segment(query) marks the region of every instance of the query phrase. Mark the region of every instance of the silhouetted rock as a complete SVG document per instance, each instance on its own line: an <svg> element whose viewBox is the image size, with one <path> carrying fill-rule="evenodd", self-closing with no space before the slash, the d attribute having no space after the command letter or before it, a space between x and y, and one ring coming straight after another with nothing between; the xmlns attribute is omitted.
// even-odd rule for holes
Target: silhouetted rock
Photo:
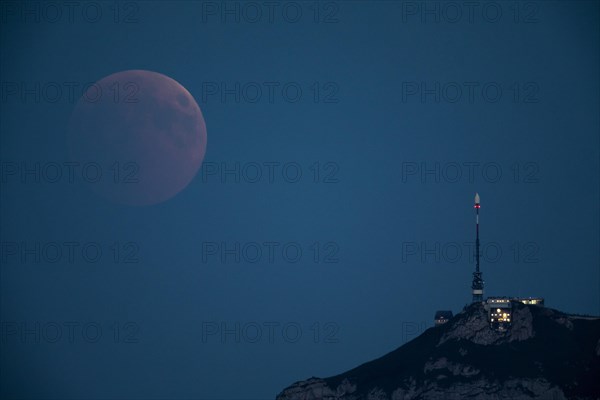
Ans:
<svg viewBox="0 0 600 400"><path fill-rule="evenodd" d="M600 318L568 315L556 310L513 302L512 326L506 332L499 332L490 328L486 311L482 304L473 304L441 326L428 329L417 338L384 356L339 375L324 379L314 378L298 382L285 389L277 396L277 400L408 400L495 399L600 400Z"/></svg>

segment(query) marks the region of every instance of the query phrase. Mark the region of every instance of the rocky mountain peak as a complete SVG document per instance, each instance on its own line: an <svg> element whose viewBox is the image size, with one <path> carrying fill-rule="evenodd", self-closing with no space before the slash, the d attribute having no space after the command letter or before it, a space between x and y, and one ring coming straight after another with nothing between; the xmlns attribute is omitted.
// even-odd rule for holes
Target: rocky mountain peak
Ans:
<svg viewBox="0 0 600 400"><path fill-rule="evenodd" d="M583 316L569 315L553 309L513 302L512 307L511 324L507 330L499 331L491 327L487 308L482 304L472 304L441 326L430 328L417 338L382 357L335 376L323 379L315 377L295 383L278 394L277 400L396 400L509 399L513 400L540 399L559 400L563 399L596 400L600 398L600 385L596 382L600 373L600 318Z"/></svg>

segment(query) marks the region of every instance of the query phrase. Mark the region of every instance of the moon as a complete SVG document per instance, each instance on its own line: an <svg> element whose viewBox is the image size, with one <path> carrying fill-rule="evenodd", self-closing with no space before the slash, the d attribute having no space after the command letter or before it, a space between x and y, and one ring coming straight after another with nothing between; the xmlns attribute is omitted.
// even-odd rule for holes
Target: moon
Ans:
<svg viewBox="0 0 600 400"><path fill-rule="evenodd" d="M206 149L207 138L205 122L201 110L191 94L183 86L173 79L160 73L143 70L126 70L107 76L89 86L75 106L69 122L67 137L67 144L71 160L81 169L83 178L91 187L93 191L116 203L131 205L152 205L166 201L182 191L194 177L202 164Z"/></svg>

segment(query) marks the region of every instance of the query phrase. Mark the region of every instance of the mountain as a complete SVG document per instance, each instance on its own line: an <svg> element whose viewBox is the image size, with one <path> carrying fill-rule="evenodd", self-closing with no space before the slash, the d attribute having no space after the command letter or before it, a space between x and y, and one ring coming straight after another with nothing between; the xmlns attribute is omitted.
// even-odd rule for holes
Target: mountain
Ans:
<svg viewBox="0 0 600 400"><path fill-rule="evenodd" d="M504 333L492 329L488 321L488 314L482 303L472 304L443 325L430 328L418 337L384 356L336 376L323 379L313 378L295 383L281 392L276 400L399 400L506 399L515 400L528 399L561 400L565 399L600 400L600 318L569 315L553 309L512 302L512 324Z"/></svg>

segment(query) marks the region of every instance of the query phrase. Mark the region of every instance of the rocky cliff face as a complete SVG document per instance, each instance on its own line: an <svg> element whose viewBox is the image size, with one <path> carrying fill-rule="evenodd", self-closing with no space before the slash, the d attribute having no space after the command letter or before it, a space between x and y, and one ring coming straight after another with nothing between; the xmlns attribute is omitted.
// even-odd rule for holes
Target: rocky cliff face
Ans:
<svg viewBox="0 0 600 400"><path fill-rule="evenodd" d="M568 315L552 309L513 303L512 326L505 332L497 332L489 327L486 310L479 304L473 304L442 326L429 329L412 341L380 358L336 376L324 379L314 378L298 382L285 389L277 396L277 400L403 400L499 399L522 400L529 399L560 400L575 399L600 400L600 318L591 318Z"/></svg>

